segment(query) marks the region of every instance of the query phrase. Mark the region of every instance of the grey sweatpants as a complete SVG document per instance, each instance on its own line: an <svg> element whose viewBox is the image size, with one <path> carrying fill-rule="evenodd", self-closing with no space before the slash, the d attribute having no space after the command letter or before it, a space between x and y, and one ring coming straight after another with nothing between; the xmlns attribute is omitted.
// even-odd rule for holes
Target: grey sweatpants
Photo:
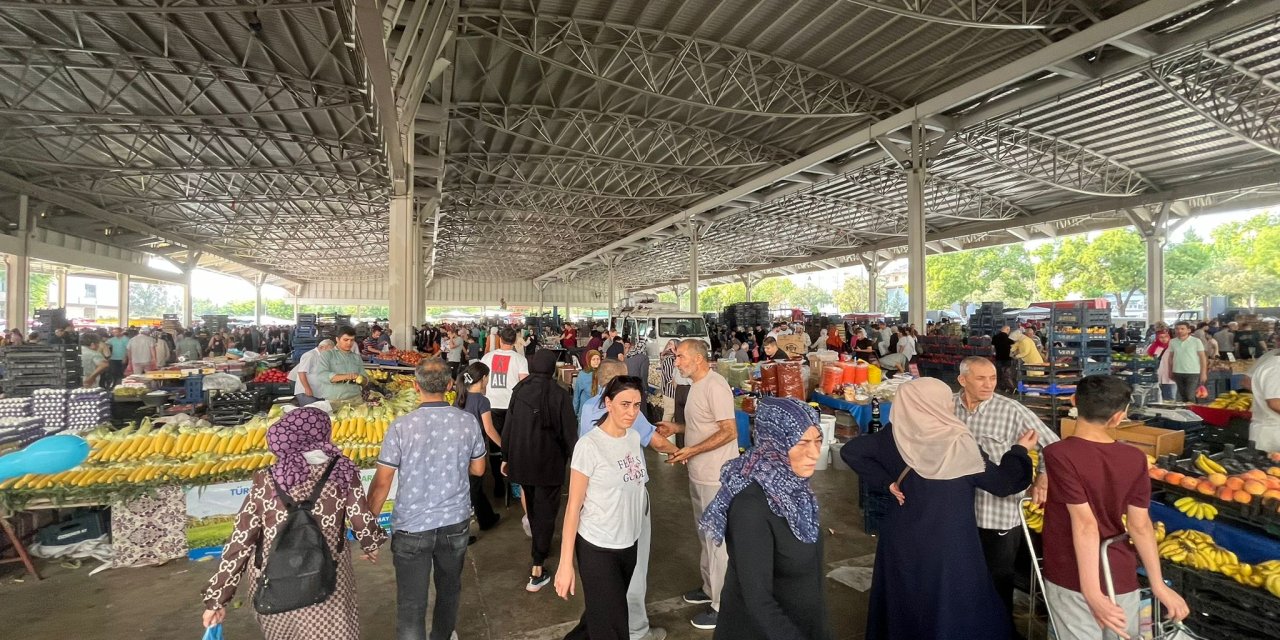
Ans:
<svg viewBox="0 0 1280 640"><path fill-rule="evenodd" d="M1064 588L1050 582L1045 581L1046 601L1053 618L1057 640L1119 640L1119 636L1110 630L1102 630L1094 618L1083 595L1079 592ZM1116 595L1116 602L1125 612L1127 631L1130 638L1139 638L1140 620L1140 592L1135 591Z"/></svg>
<svg viewBox="0 0 1280 640"><path fill-rule="evenodd" d="M642 521L641 533L637 543L636 564L626 594L628 610L630 640L641 640L649 633L649 621L646 608L647 578L652 532L650 513L646 512Z"/></svg>

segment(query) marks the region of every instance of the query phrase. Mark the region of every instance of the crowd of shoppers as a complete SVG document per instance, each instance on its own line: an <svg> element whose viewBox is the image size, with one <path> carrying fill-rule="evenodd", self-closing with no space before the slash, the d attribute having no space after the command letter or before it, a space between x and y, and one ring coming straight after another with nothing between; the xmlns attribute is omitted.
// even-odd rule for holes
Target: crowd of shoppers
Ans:
<svg viewBox="0 0 1280 640"><path fill-rule="evenodd" d="M632 368L638 345L627 337L602 332L570 388L555 379L561 349L536 349L530 359L517 346L521 336L509 326L496 331L483 356L453 360L453 340L482 340L466 328L445 328L437 357L423 359L414 372L420 408L396 420L388 431L367 500L327 521L326 534L348 521L371 560L381 539L365 529L396 484L391 547L396 572L397 638L444 640L455 636L470 515L487 531L501 520L484 489L485 467L494 464L494 495L519 488L531 538L527 592L537 592L550 583L562 598L582 592L586 602L580 621L563 637L575 640L661 640L667 632L649 624L645 603L653 532L646 447L687 469L699 555L700 584L682 596L687 603L707 605L690 622L722 639L830 639L818 499L809 484L823 443L816 412L796 399L759 399L752 446L740 457L732 389L713 367L714 354L706 340L692 339L665 344L658 361L664 406L656 427L645 414L648 380ZM983 357L961 362L959 394L935 379L923 378L899 386L888 428L846 444L842 456L865 484L896 496L881 529L871 593L867 638L1015 638L1012 620L1013 568L1021 541L1017 525L1023 492L1046 507L1046 536L1052 524L1065 547L1078 549L1082 514L1093 511L1095 535L1126 514L1139 556L1148 559L1143 476L1103 491L1092 468L1115 451L1117 468L1133 465L1103 439L1125 387L1080 383L1081 422L1100 426L1062 442L1028 410L998 393L1002 368ZM230 545L206 596L206 625L218 622L250 554L270 533L251 533L273 508L277 524L288 510L271 500L270 477L306 478L289 494L302 500L318 480L335 484L337 497L350 485L343 462L327 450L328 416L313 409L295 409L274 427L279 462L259 477L237 523L238 546ZM1055 555L1050 602L1071 612L1059 637L1094 638L1105 628L1123 632L1136 620L1125 597L1110 605L1098 598L1088 559ZM296 384L340 404L363 368L353 331L340 331L337 340L300 363ZM258 617L267 637L349 637L358 630L353 581L327 600L289 615L287 631L268 615ZM884 335L853 327L849 350L867 349L894 368L914 354L916 336L909 327ZM790 327L779 326L759 339L766 360L779 357L778 341ZM548 567L562 494L567 495L557 567ZM1188 615L1178 596L1165 587L1155 594L1176 618ZM1033 333L1005 329L1010 360ZM1027 452L1045 444L1037 474ZM426 624L432 574L436 590L430 628ZM91 359L99 375L110 368L103 353ZM1127 576L1136 565L1121 558L1112 566ZM311 434L285 446L291 428ZM339 545L334 555L350 570L350 560ZM734 354L754 338L725 345ZM830 335L811 341L813 347L830 346ZM453 406L443 400L448 389L458 392ZM327 465L344 471L329 477ZM360 499L358 481L349 493Z"/></svg>

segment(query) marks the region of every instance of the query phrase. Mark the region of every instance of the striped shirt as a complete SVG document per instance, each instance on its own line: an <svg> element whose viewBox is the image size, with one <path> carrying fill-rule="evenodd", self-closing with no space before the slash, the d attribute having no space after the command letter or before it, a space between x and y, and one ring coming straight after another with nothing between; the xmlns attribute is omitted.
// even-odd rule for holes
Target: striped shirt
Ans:
<svg viewBox="0 0 1280 640"><path fill-rule="evenodd" d="M973 412L968 411L963 402L961 392L954 395L954 414L966 424L985 454L996 464L1017 440L1026 429L1035 429L1039 437L1037 447L1041 449L1060 439L1034 413L1014 400L1000 395L995 395L989 400L979 403ZM1021 493L1001 498L980 489L975 493L975 513L979 528L1004 531L1018 527L1020 520L1019 514ZM1043 472L1044 461L1042 455L1039 462L1039 472Z"/></svg>

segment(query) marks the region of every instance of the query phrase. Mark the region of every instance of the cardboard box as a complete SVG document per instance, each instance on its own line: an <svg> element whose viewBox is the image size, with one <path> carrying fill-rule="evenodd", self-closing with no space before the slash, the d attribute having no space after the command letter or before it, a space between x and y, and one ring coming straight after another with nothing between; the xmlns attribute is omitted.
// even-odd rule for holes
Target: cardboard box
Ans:
<svg viewBox="0 0 1280 640"><path fill-rule="evenodd" d="M803 358L806 353L803 337L796 335L784 335L776 338L779 348L793 358Z"/></svg>
<svg viewBox="0 0 1280 640"><path fill-rule="evenodd" d="M1133 445L1149 455L1157 457L1167 454L1182 455L1185 444L1185 431L1153 427L1137 421L1127 421L1119 424L1115 429L1109 430L1109 435L1118 441ZM1063 438L1071 436L1076 431L1076 419L1065 418L1060 421L1060 433Z"/></svg>

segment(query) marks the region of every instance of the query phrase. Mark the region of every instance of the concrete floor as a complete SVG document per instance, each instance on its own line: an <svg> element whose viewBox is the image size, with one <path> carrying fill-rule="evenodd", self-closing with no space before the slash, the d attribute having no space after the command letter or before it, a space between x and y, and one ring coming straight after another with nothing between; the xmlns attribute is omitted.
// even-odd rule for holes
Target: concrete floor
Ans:
<svg viewBox="0 0 1280 640"><path fill-rule="evenodd" d="M19 565L0 565L0 627L5 638L43 639L47 638L189 640L200 636L200 592L214 568L211 562L193 563L184 560L153 568L111 570L89 577L94 561L79 569L66 569L55 563L42 563L43 582L20 581ZM469 549L458 635L461 640L548 640L561 638L582 613L582 594L565 601L558 598L550 586L535 595L525 592L529 546L521 527L518 503L503 510L503 521ZM652 625L666 627L672 640L709 640L711 632L694 629L687 620L701 608L680 601L680 594L699 585L698 556L685 470L663 464L650 454L654 549L650 562L648 599ZM813 483L820 500L828 570L843 566L870 566L876 540L862 533L862 517L857 505L857 475L833 468L816 473ZM395 587L389 552L385 547L378 565L356 562L363 638L378 639L394 638ZM862 639L868 595L828 578L827 598L832 627L838 640ZM248 608L230 612L224 629L230 640L262 637ZM558 557L547 563L553 572Z"/></svg>

